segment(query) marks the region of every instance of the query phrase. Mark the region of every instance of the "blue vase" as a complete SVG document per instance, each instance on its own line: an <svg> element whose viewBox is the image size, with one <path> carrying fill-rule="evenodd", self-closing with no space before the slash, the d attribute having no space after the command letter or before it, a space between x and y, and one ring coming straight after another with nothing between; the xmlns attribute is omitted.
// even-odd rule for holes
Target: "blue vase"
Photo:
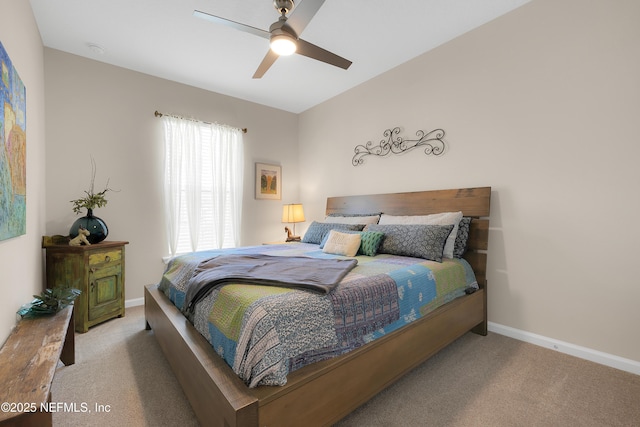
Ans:
<svg viewBox="0 0 640 427"><path fill-rule="evenodd" d="M92 244L98 243L106 239L108 232L107 224L100 218L93 215L92 209L88 209L86 216L77 219L70 228L69 235L71 239L75 238L78 234L78 229L81 227L86 229L91 233L86 239Z"/></svg>

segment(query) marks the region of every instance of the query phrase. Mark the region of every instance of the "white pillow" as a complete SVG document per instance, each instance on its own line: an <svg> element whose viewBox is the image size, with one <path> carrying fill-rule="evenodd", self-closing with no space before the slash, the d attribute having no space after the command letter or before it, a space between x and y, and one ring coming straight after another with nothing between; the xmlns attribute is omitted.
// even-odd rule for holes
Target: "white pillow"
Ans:
<svg viewBox="0 0 640 427"><path fill-rule="evenodd" d="M323 222L328 223L356 224L361 224L365 225L370 224L377 224L380 217L381 216L377 215L373 216L326 216Z"/></svg>
<svg viewBox="0 0 640 427"><path fill-rule="evenodd" d="M417 224L440 225L454 225L454 227L446 241L443 253L443 257L448 258L453 258L453 253L455 245L455 242L458 231L458 225L463 215L461 211L457 212L448 212L426 215L400 216L382 214L379 223L383 225L394 224Z"/></svg>
<svg viewBox="0 0 640 427"><path fill-rule="evenodd" d="M323 252L327 253L352 257L356 255L361 243L361 237L359 233L358 234L342 233L335 230L330 230L327 240L323 248Z"/></svg>

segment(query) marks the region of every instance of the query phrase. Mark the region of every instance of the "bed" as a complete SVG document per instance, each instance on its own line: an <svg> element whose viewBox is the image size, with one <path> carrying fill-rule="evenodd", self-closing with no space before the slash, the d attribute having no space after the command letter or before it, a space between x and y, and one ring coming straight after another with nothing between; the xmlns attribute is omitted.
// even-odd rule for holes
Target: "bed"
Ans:
<svg viewBox="0 0 640 427"><path fill-rule="evenodd" d="M327 199L326 214L356 214L364 212L381 212L391 215L423 215L455 211L460 211L470 219L467 249L463 257L473 269L479 290L454 299L409 324L340 356L316 362L297 369L287 375L285 385L249 387L215 351L210 344L156 285L150 285L145 288L145 314L148 328L152 329L161 347L201 424L226 426L313 425L329 425L338 421L396 380L468 331L486 335L487 330L486 289L486 267L491 189L487 187L358 196L332 197Z"/></svg>

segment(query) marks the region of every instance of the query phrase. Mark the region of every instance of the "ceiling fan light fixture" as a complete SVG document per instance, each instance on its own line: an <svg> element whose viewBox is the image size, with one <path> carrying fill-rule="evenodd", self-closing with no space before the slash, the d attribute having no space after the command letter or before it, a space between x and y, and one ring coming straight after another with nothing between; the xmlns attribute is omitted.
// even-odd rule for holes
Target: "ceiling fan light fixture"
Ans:
<svg viewBox="0 0 640 427"><path fill-rule="evenodd" d="M270 42L270 47L272 51L281 56L286 56L291 55L296 52L296 48L297 48L295 40L290 36L286 34L276 34L271 37Z"/></svg>

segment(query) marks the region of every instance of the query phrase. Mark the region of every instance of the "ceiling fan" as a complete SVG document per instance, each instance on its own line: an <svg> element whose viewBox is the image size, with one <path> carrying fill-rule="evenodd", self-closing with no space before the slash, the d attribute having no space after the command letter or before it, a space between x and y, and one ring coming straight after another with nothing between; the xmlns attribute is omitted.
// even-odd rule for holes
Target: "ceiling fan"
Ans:
<svg viewBox="0 0 640 427"><path fill-rule="evenodd" d="M303 0L289 17L287 16L294 6L294 0L273 0L274 6L281 16L277 21L273 23L267 31L213 15L194 9L194 16L213 22L229 26L233 28L259 36L270 40L270 49L260 64L253 76L254 79L261 78L280 55L289 55L296 53L347 70L352 62L326 50L299 38L299 36L326 0Z"/></svg>

